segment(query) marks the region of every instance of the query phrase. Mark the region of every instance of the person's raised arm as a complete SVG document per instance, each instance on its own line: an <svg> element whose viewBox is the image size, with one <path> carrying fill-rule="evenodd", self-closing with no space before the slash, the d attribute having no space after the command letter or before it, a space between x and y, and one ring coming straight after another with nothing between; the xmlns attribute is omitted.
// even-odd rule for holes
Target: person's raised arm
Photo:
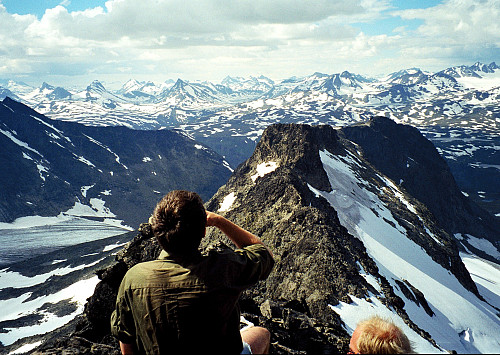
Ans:
<svg viewBox="0 0 500 355"><path fill-rule="evenodd" d="M265 246L263 242L256 236L235 224L224 217L212 212L207 211L207 226L212 226L216 227L222 231L238 248L243 248L250 245L257 244L261 244ZM266 247L271 255L273 255L271 251Z"/></svg>

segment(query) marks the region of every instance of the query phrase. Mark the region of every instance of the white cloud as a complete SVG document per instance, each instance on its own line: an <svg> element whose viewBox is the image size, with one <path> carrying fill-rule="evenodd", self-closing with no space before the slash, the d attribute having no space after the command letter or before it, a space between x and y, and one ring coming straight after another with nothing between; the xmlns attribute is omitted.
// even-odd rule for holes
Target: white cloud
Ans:
<svg viewBox="0 0 500 355"><path fill-rule="evenodd" d="M305 2L300 0L288 1L282 0L269 2L261 0L243 0L231 5L220 0L199 0L195 2L186 2L182 0L161 1L149 0L136 1L126 0L113 0L106 3L106 9L99 7L82 11L69 13L63 6L58 6L53 9L48 9L42 18L33 22L27 34L41 36L52 36L56 35L100 42L117 40L123 37L128 37L144 41L148 45L160 45L171 47L203 44L203 42L212 42L217 38L233 39L232 33L242 34L248 31L248 35L253 35L256 28L266 29L266 25L273 26L280 26L286 31L306 33L300 29L332 17L362 15L370 10L363 7L359 1L346 1L314 0Z"/></svg>
<svg viewBox="0 0 500 355"><path fill-rule="evenodd" d="M423 24L418 29L416 34L420 44L427 43L427 47L434 48L450 49L452 53L460 52L462 47L471 46L470 50L479 50L483 47L494 48L499 55L500 41L500 1L496 0L449 0L441 4L431 8L425 9L415 9L395 12L395 14L406 20L422 20Z"/></svg>
<svg viewBox="0 0 500 355"><path fill-rule="evenodd" d="M442 63L431 59L467 55L481 51L498 53L500 28L496 21L499 17L498 0L492 1L453 0L429 9L392 12L391 2L387 0L332 1L328 0L242 0L230 3L220 0L200 0L194 1L174 0L108 0L104 6L69 12L66 7L70 3L66 0L46 12L40 19L32 15L15 15L7 13L0 0L0 75L38 73L46 81L51 81L47 76L71 76L91 73L95 76L127 73L122 75L163 75L162 80L179 76L189 79L215 80L229 74L236 75L264 74L273 77L310 74L315 71L330 73L346 69L367 73L382 69L389 64L409 65L410 60L414 60L413 66L430 63L436 65ZM377 20L391 17L400 19L399 30L377 35L369 35L362 32L356 24L363 23L377 25ZM401 25L410 20L420 20L424 23L415 31Z"/></svg>

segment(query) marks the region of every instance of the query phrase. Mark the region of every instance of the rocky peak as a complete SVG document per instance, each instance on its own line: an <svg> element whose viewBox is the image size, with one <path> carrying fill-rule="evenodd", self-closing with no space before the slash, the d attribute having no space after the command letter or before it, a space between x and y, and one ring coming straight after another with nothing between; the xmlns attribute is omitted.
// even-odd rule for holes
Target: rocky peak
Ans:
<svg viewBox="0 0 500 355"><path fill-rule="evenodd" d="M87 91L89 92L92 91L98 93L102 93L106 91L105 87L103 85L100 81L96 80L95 80L87 87Z"/></svg>
<svg viewBox="0 0 500 355"><path fill-rule="evenodd" d="M493 70L498 69L500 69L500 67L495 63L497 62L493 62L488 65L489 69Z"/></svg>
<svg viewBox="0 0 500 355"><path fill-rule="evenodd" d="M43 82L41 88L40 86L40 91L47 90L54 90L54 87L45 82Z"/></svg>
<svg viewBox="0 0 500 355"><path fill-rule="evenodd" d="M248 169L256 169L256 166L264 162L276 162L278 166L284 166L297 172L301 178L309 182L319 189L330 190L329 184L326 175L321 167L317 154L320 149L328 149L335 152L341 149L336 132L329 126L320 126L314 128L308 125L284 124L271 125L267 130L265 130L252 157L248 161L245 165Z"/></svg>
<svg viewBox="0 0 500 355"><path fill-rule="evenodd" d="M61 87L56 87L50 96L50 98L55 99L62 99L69 98L72 96L70 92L69 92L65 89Z"/></svg>
<svg viewBox="0 0 500 355"><path fill-rule="evenodd" d="M495 71L486 64L480 62L476 62L475 64L471 66L472 71L473 70L482 72L487 73L492 73Z"/></svg>
<svg viewBox="0 0 500 355"><path fill-rule="evenodd" d="M340 187L332 185L319 153L324 152L341 160L348 160L359 153L353 144L340 138L331 126L280 125L270 126L264 133L252 157L238 168L230 179L206 205L209 210L218 211L237 223L259 235L272 249L277 261L276 269L266 281L258 285L246 294L263 309L267 301L278 303L282 300L302 304L306 315L323 324L341 325L342 321L328 307L343 302L352 303L351 297L366 298L371 294L377 294L420 335L432 342L429 336L411 321L403 308L405 302L396 295L388 280L381 274L360 240L349 233L339 219L338 212L326 200L318 197L319 190L325 196L338 193ZM477 294L477 290L459 257L456 243L433 222L431 217L417 201L412 202L422 210L421 214L441 241L432 241L422 228L418 218L408 212L395 195L390 198L379 173L359 155L356 157L358 174L372 185L364 187L374 193L390 207L396 222L407 229L408 238L426 249L435 261L448 269L454 268L453 273L467 289ZM376 290L360 276L364 271L378 279L380 290ZM217 232L211 232L205 242L228 241ZM357 199L353 190L353 203L369 203L365 200ZM410 289L415 289L415 294L424 295L408 282ZM419 304L426 305L425 297L420 297ZM336 342L341 345L343 338L337 335Z"/></svg>
<svg viewBox="0 0 500 355"><path fill-rule="evenodd" d="M175 83L173 87L171 89L172 91L179 90L185 87L187 83L186 82L179 78Z"/></svg>

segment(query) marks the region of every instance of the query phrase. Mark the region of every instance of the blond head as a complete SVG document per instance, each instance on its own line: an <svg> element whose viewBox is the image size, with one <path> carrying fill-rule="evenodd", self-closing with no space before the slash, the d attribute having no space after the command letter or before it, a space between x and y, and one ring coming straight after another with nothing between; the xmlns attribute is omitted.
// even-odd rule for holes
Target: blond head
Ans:
<svg viewBox="0 0 500 355"><path fill-rule="evenodd" d="M378 316L374 316L359 323L351 339L351 349L358 353L365 354L398 354L413 353L412 344L400 328L395 325L392 321Z"/></svg>

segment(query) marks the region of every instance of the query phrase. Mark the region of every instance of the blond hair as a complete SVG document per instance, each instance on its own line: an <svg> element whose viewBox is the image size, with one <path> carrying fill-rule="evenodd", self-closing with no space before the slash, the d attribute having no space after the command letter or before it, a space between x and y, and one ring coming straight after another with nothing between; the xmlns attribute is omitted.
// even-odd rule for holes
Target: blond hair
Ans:
<svg viewBox="0 0 500 355"><path fill-rule="evenodd" d="M379 316L374 316L359 323L358 326L359 336L356 345L361 354L398 354L413 353L412 344L402 330L394 324L391 320L383 318Z"/></svg>

